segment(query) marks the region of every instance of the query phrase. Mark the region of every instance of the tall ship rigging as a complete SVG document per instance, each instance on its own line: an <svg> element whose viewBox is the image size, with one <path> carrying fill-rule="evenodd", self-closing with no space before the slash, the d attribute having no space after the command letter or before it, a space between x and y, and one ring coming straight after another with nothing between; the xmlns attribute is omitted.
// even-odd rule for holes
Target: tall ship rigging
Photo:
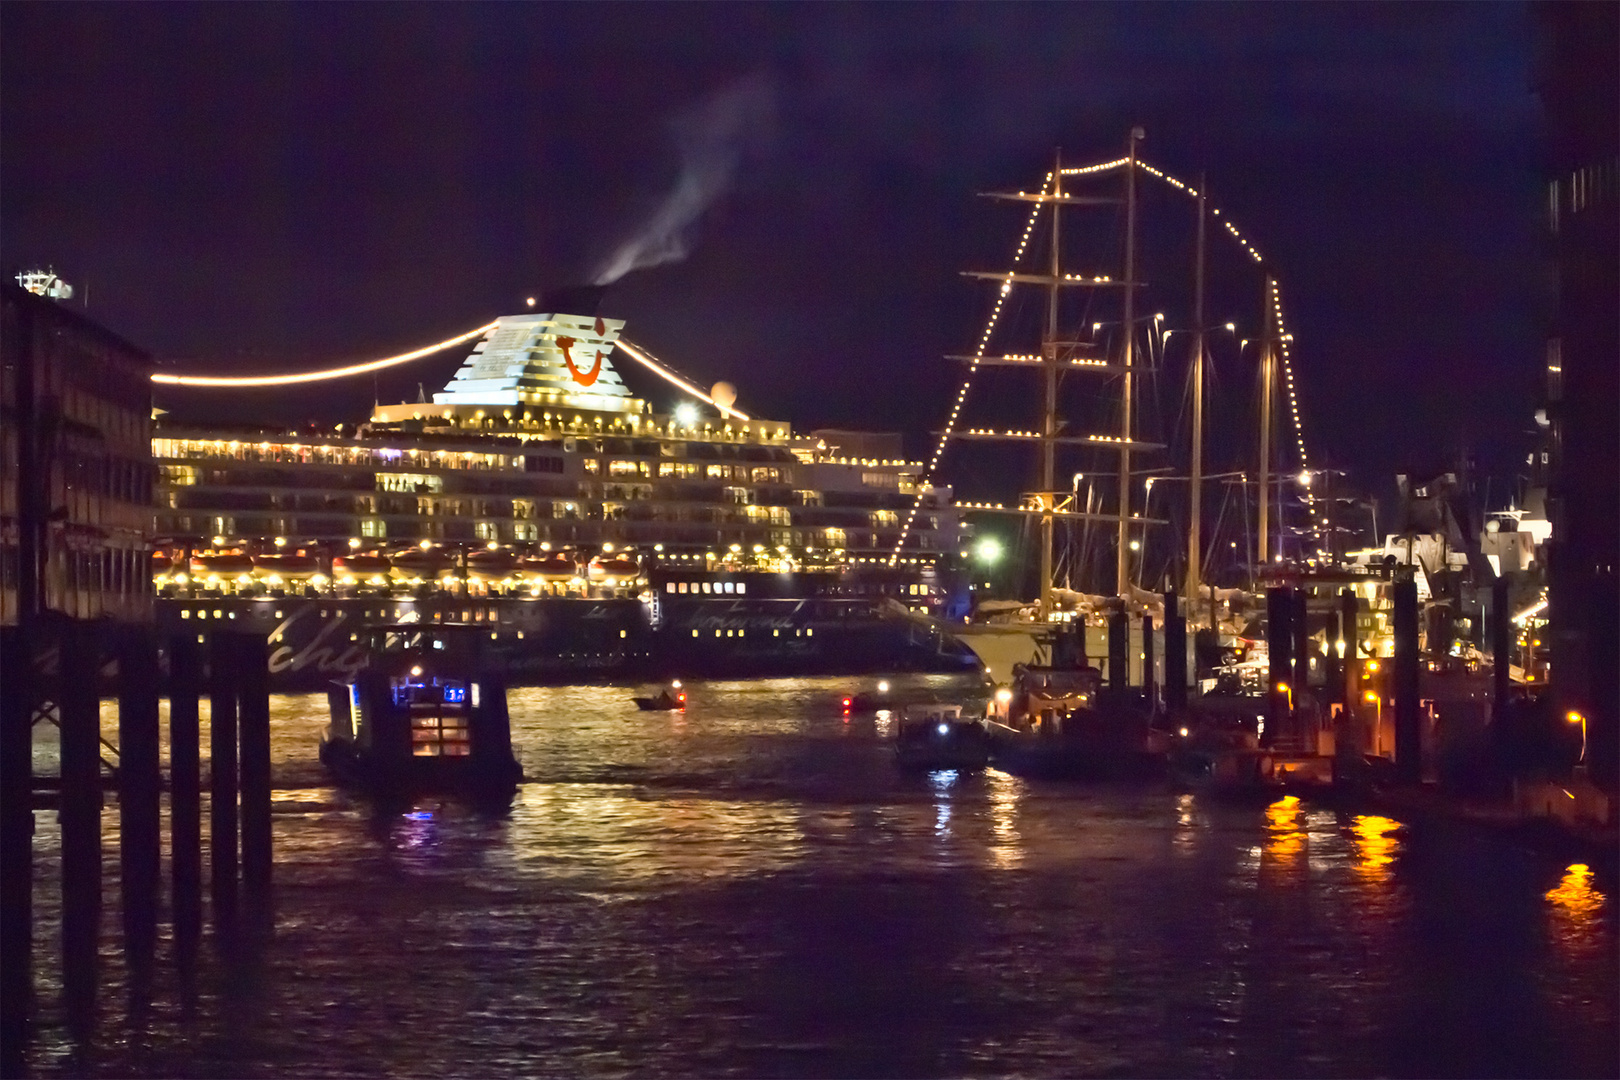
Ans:
<svg viewBox="0 0 1620 1080"><path fill-rule="evenodd" d="M1260 254L1221 210L1207 208L1204 187L1185 184L1138 158L1141 129L1134 129L1120 158L1077 167L1058 159L1035 190L986 193L994 200L1030 206L1027 220L1009 269L966 273L998 290L977 348L951 358L968 369L928 466L934 476L948 447L964 443L1013 444L1039 449L1037 482L1012 502L963 501L958 508L980 520L1014 519L1038 547L1034 599L980 602L981 617L953 632L979 654L999 682L1016 663L1048 663L1057 636L1067 630L1072 646L1094 659L1107 654L1106 615L1142 615L1162 621L1166 592L1178 591L1193 625L1233 634L1232 589L1249 594L1284 553L1292 566L1327 565L1332 555L1325 504L1312 495L1278 287L1269 274L1260 274L1263 314L1257 338L1230 343L1257 375L1258 439L1248 435L1248 420L1214 425L1229 457L1236 444L1245 467L1209 476L1204 472L1211 335L1237 331L1234 323L1211 326L1206 315L1206 231L1212 221L1236 242L1244 263L1261 264ZM1144 305L1142 182L1154 178L1195 202L1197 226L1190 327L1171 329ZM1157 408L1170 335L1189 335L1186 426L1172 436ZM1158 654L1142 625L1132 619L1127 654L1131 685L1146 685L1141 666ZM1017 392L987 392L981 383L1011 369L1024 377ZM967 419L970 391L977 411L999 411L1000 424L978 425ZM1088 227L1087 264L1073 262L1073 233ZM1213 524L1205 520L1214 484L1226 489ZM1039 337L1034 351L1027 344L1033 335L1031 297L1038 297ZM1255 276L1242 270L1225 276L1223 301L1232 301L1231 280ZM1031 403L1040 408L1034 429L1026 428ZM1293 431L1276 420L1287 408ZM1030 394L1030 376L1040 378L1041 390ZM1230 588L1214 593L1217 578Z"/></svg>

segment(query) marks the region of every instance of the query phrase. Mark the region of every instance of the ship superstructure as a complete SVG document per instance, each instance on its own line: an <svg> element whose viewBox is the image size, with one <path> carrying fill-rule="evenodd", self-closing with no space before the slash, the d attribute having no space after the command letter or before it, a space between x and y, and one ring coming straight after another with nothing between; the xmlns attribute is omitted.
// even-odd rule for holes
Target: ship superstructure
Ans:
<svg viewBox="0 0 1620 1080"><path fill-rule="evenodd" d="M486 620L551 674L567 674L566 653L589 653L594 667L692 667L692 657L669 659L676 632L682 653L719 642L753 657L743 668L773 670L765 640L798 639L782 670L849 667L812 642L818 619L855 631L876 627L939 652L938 631L905 616L942 614L950 605L959 526L948 488L918 490L919 465L895 458L857 457L783 422L753 418L727 406L659 413L631 392L610 359L622 321L556 312L500 318L434 400L377 407L365 423L321 433L161 424L152 443L160 481L155 579L163 609L176 619L265 619L268 634L296 654L292 625L320 626L340 611L349 624L330 644L357 639L359 622L410 617ZM901 519L919 502L902 558L890 566ZM725 670L725 657L717 652L696 666Z"/></svg>

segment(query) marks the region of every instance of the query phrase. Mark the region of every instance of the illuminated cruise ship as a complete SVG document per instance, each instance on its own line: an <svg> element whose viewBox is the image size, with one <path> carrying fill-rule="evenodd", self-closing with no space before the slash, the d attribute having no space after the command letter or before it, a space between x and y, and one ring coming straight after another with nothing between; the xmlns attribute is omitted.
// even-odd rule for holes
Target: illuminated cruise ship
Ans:
<svg viewBox="0 0 1620 1080"><path fill-rule="evenodd" d="M221 620L264 630L271 643L271 670L278 683L312 685L363 665L361 627L376 622L443 621L484 623L516 679L775 674L874 670L971 668L976 662L928 619L965 609L965 587L955 573L961 529L947 488L917 487L921 466L901 460L897 438L840 432L794 433L789 424L742 414L723 385L704 395L619 338L622 321L555 311L499 318L434 400L377 407L367 422L326 432L219 428L160 422L152 442L160 481L154 577L160 618L173 630L205 632ZM610 359L616 348L676 381L692 400L666 416L632 394ZM894 550L914 503L919 508L897 559Z"/></svg>

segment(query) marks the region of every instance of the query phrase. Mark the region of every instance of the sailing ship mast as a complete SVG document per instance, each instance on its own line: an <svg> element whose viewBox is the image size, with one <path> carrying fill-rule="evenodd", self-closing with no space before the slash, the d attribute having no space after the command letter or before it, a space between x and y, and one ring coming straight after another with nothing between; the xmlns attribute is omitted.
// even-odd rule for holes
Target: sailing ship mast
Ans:
<svg viewBox="0 0 1620 1080"><path fill-rule="evenodd" d="M1133 347L1135 332L1134 300L1135 296L1136 144L1145 135L1139 126L1130 132L1126 166L1126 242L1123 291L1123 402L1120 453L1117 540L1116 596L1126 598L1129 590L1129 534L1131 479L1131 453L1133 433Z"/></svg>
<svg viewBox="0 0 1620 1080"><path fill-rule="evenodd" d="M1062 279L1060 257L1060 211L1062 203L1062 156L1060 149L1055 153L1052 186L1052 223L1047 318L1042 350L1046 378L1042 443L1042 487L1039 498L1041 513L1041 549L1039 615L1044 623L1052 612L1052 587L1055 493L1055 455L1058 423L1057 416L1059 283Z"/></svg>
<svg viewBox="0 0 1620 1080"><path fill-rule="evenodd" d="M1195 610L1201 584L1201 548L1202 474L1205 338L1204 280L1206 245L1206 178L1200 175L1197 199L1197 222L1195 252L1195 284L1194 307L1192 452L1190 465L1189 524L1186 594L1189 600L1189 612Z"/></svg>
<svg viewBox="0 0 1620 1080"><path fill-rule="evenodd" d="M1061 153L1056 156L1050 182L1039 192L987 192L988 197L1041 204L1051 209L1051 250L1046 274L969 271L966 276L995 281L1006 291L1016 284L1043 285L1047 290L1047 309L1040 357L954 356L977 366L1042 367L1045 386L1041 426L1038 432L963 431L950 434L959 439L1039 440L1042 448L1040 490L1025 494L1023 504L1012 512L1039 515L1041 527L1039 619L1045 623L1054 610L1052 595L1054 528L1056 518L1113 523L1118 534L1116 585L1119 596L1127 596L1130 582L1130 527L1133 522L1148 523L1131 512L1130 473L1133 450L1160 449L1160 445L1137 441L1134 427L1136 220L1136 143L1144 137L1141 127L1132 129L1127 156L1118 163L1125 169L1125 198L1066 195ZM1126 208L1126 244L1124 277L1065 272L1061 252L1061 208L1065 205L1117 205L1123 200ZM1061 338L1059 328L1061 288L1121 287L1123 291L1124 337L1120 363L1079 355L1093 343ZM1058 374L1067 369L1123 375L1122 418L1116 435L1064 435L1058 404ZM1061 443L1116 450L1120 458L1120 502L1112 515L1093 510L1089 502L1084 512L1072 505L1072 493L1056 491L1056 450Z"/></svg>

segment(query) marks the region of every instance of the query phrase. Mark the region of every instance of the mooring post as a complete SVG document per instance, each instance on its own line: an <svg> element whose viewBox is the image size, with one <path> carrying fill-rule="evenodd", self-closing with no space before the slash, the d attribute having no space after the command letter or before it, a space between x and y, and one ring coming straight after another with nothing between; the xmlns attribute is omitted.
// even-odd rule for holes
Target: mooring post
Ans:
<svg viewBox="0 0 1620 1080"><path fill-rule="evenodd" d="M267 647L263 635L237 635L233 647L238 666L240 737L243 882L248 901L262 914L267 913L272 868L271 790Z"/></svg>
<svg viewBox="0 0 1620 1080"><path fill-rule="evenodd" d="M1186 621L1179 611L1179 599L1177 591L1172 587L1165 595L1165 622L1164 695L1166 707L1172 717L1178 718L1185 712L1187 700L1186 633Z"/></svg>
<svg viewBox="0 0 1620 1080"><path fill-rule="evenodd" d="M149 628L129 627L120 636L118 656L120 858L124 930L133 988L148 974L155 945L161 854L161 789L159 691L156 644Z"/></svg>
<svg viewBox="0 0 1620 1080"><path fill-rule="evenodd" d="M1142 684L1145 703L1150 716L1158 715L1155 672L1155 649L1153 639L1154 623L1153 616L1144 614L1141 621L1143 646L1142 651Z"/></svg>
<svg viewBox="0 0 1620 1080"><path fill-rule="evenodd" d="M1308 599L1309 589L1302 585L1291 590L1291 627L1293 635L1292 649L1294 698L1298 713L1303 713L1303 700L1307 695L1310 684L1311 639L1309 633Z"/></svg>
<svg viewBox="0 0 1620 1080"><path fill-rule="evenodd" d="M7 1076L22 1075L22 1052L32 1000L32 839L34 824L32 801L32 714L37 695L33 658L23 631L17 627L0 628L0 671L4 672L4 687L0 694L0 959L0 1072Z"/></svg>
<svg viewBox="0 0 1620 1080"><path fill-rule="evenodd" d="M1361 706L1359 680L1361 670L1357 620L1358 614L1358 601L1352 589L1345 587L1339 595L1340 619L1340 631L1344 644L1344 661L1342 666L1343 692L1346 707L1359 713L1364 711Z"/></svg>
<svg viewBox="0 0 1620 1080"><path fill-rule="evenodd" d="M1490 637L1493 660L1493 715L1500 718L1507 705L1510 697L1510 669L1513 645L1513 640L1508 581L1505 575L1498 575L1492 582L1491 598Z"/></svg>
<svg viewBox="0 0 1620 1080"><path fill-rule="evenodd" d="M1408 576L1397 580L1393 587L1393 606L1395 727L1395 763L1397 777L1402 784L1417 785L1422 779L1418 630L1419 620L1416 580Z"/></svg>
<svg viewBox="0 0 1620 1080"><path fill-rule="evenodd" d="M1128 616L1123 610L1116 610L1110 614L1108 624L1108 673L1110 689L1116 693L1124 693L1130 685L1129 679L1128 640L1129 633Z"/></svg>
<svg viewBox="0 0 1620 1080"><path fill-rule="evenodd" d="M1260 740L1262 746L1269 747L1275 743L1289 712L1290 692L1285 688L1291 676L1291 651L1292 639L1291 626L1293 607L1288 589L1276 586L1267 589L1267 620L1266 637L1268 648L1268 696L1265 728Z"/></svg>
<svg viewBox="0 0 1620 1080"><path fill-rule="evenodd" d="M193 955L200 932L202 900L199 691L201 687L202 657L198 642L189 634L179 634L169 641L171 863L175 944L177 955L184 960Z"/></svg>
<svg viewBox="0 0 1620 1080"><path fill-rule="evenodd" d="M64 620L61 626L57 690L60 736L60 811L62 863L62 917L64 994L71 1028L87 1022L94 1009L101 906L102 870L101 814L103 803L99 706L100 640L94 624Z"/></svg>
<svg viewBox="0 0 1620 1080"><path fill-rule="evenodd" d="M1326 647L1324 662L1323 700L1330 704L1342 704L1344 699L1343 660L1343 640L1341 616L1337 610L1331 610L1327 616L1324 639Z"/></svg>
<svg viewBox="0 0 1620 1080"><path fill-rule="evenodd" d="M231 635L216 633L209 637L211 724L210 789L211 886L216 929L233 926L237 908L238 847L237 842L237 732L238 677Z"/></svg>

